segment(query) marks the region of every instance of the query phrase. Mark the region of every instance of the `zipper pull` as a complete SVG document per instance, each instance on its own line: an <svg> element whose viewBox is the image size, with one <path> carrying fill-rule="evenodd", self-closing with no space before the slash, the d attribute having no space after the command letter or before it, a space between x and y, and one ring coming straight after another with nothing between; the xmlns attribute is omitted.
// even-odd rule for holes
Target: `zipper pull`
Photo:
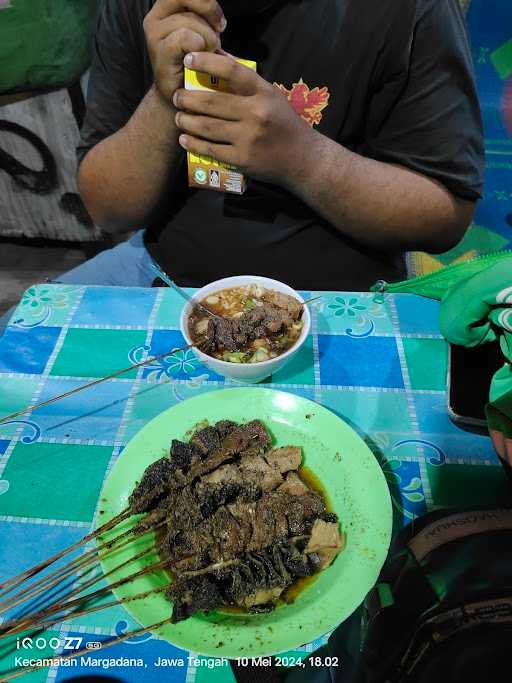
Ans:
<svg viewBox="0 0 512 683"><path fill-rule="evenodd" d="M375 294L373 298L373 302L381 304L384 303L385 298L384 294L388 289L388 283L383 279L377 281L374 285L370 287L370 291L374 292Z"/></svg>

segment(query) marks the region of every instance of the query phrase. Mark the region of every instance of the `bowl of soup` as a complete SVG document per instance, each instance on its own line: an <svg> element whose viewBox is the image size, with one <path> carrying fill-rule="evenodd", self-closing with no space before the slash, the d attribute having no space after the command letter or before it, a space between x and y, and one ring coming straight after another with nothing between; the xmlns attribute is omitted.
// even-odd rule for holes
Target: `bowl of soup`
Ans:
<svg viewBox="0 0 512 683"><path fill-rule="evenodd" d="M218 374L240 382L255 383L263 380L284 367L297 353L304 343L310 331L311 323L310 313L301 296L289 286L276 280L259 276L233 276L213 282L199 290L183 309L180 323L181 331L188 344L195 344L194 351L201 362ZM202 303L208 311L196 305Z"/></svg>

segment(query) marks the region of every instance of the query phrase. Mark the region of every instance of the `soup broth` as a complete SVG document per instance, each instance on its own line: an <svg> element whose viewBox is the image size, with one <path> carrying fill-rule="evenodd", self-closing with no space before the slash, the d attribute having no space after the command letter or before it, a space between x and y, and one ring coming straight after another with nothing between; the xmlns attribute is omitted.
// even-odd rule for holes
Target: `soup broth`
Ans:
<svg viewBox="0 0 512 683"><path fill-rule="evenodd" d="M280 356L292 347L300 337L303 327L301 302L291 296L253 284L245 286L226 289L211 294L199 302L219 318L212 317L197 305L193 310L188 321L189 333L194 343L206 353L220 360L236 363L255 363L265 361Z"/></svg>

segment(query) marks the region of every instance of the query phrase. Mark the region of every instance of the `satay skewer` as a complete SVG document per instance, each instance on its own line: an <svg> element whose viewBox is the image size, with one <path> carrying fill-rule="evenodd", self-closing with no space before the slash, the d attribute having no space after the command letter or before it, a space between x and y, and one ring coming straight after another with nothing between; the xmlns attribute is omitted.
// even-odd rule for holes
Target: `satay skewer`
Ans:
<svg viewBox="0 0 512 683"><path fill-rule="evenodd" d="M130 508L126 508L117 515L94 531L88 534L81 539L43 561L0 584L0 598L11 592L24 581L35 576L42 571L63 557L113 528L132 515Z"/></svg>
<svg viewBox="0 0 512 683"><path fill-rule="evenodd" d="M34 630L44 629L45 630L57 624L64 623L68 620L73 619L115 607L146 598L151 595L168 590L169 586L165 585L148 591L145 591L134 596L113 600L109 602L83 609L74 610L63 617L60 615L48 621L44 620L36 626ZM18 628L9 631L8 637L22 633L26 633L28 629L23 625Z"/></svg>
<svg viewBox="0 0 512 683"><path fill-rule="evenodd" d="M14 630L17 632L37 628L44 618L53 614L67 610L84 602L99 598L117 588L146 574L163 568L167 565L167 561L161 560L131 574L87 595L79 595L85 590L106 577L150 553L154 552L155 548L150 547L130 558L105 574L101 572L96 576L74 589L67 595L65 600L54 604L34 614L6 622L0 626L0 630L7 629L0 636L0 640L11 636ZM59 616L59 621L64 620L63 616Z"/></svg>
<svg viewBox="0 0 512 683"><path fill-rule="evenodd" d="M178 348L174 348L135 364L129 366L107 376L91 381L76 388L47 400L34 405L29 405L20 410L0 418L0 425L10 421L26 413L35 411L41 408L52 404L86 389L91 388L111 379L116 378L128 372L155 362L175 353L186 350L197 345L195 344L191 344Z"/></svg>
<svg viewBox="0 0 512 683"><path fill-rule="evenodd" d="M182 352L194 347L199 348L203 345L204 341L198 341L198 342L186 345L182 347L170 349L164 353L153 356L135 364L129 366L107 376L94 380L69 391L37 404L33 405L29 405L22 409L0 418L0 425L10 421L27 413L32 412L52 404L86 389L96 386L111 379L114 379L128 372L153 363L176 353ZM322 296L317 296L301 303L301 307L308 305L322 298Z"/></svg>
<svg viewBox="0 0 512 683"><path fill-rule="evenodd" d="M137 533L137 528L128 530L99 546L88 551L63 567L58 568L48 575L31 584L26 588L16 593L12 597L0 604L0 614L19 605L24 602L35 597L45 591L56 586L64 579L75 573L93 565L108 555L125 547L140 539L145 535L156 530L165 524L165 520L143 532ZM123 539L124 543L117 543Z"/></svg>
<svg viewBox="0 0 512 683"><path fill-rule="evenodd" d="M134 637L145 633L149 631L154 631L172 622L172 616L168 618L154 624L131 631L123 635L102 643L101 649L105 649L120 643ZM27 674L45 667L45 664L27 667L6 675L0 678L1 683L16 679ZM56 662L72 659L86 654L90 654L91 650L86 647L76 651L68 655L52 657L51 659Z"/></svg>

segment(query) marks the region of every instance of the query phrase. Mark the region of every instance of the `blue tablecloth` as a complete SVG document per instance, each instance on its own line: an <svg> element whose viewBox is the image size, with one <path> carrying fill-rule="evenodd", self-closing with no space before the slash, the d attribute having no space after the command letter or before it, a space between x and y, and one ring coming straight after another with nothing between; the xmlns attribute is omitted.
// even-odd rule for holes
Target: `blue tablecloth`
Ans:
<svg viewBox="0 0 512 683"><path fill-rule="evenodd" d="M376 303L370 293L326 293L313 307L312 334L298 356L265 384L315 400L345 419L363 436L381 463L390 486L397 528L434 506L487 503L506 495L506 482L488 438L464 432L452 424L446 415L446 345L438 330L438 303L409 295L389 296L383 304ZM129 439L162 410L201 392L213 391L229 383L198 363L192 351L184 351L15 420L0 426L0 582L82 537L90 529L103 481ZM159 354L184 344L178 327L182 301L169 289L150 289L39 285L30 288L24 295L0 344L0 417L141 360L144 353ZM120 681L159 681L164 677L176 683L221 683L235 680L227 662L203 657L189 659L189 654L147 634L114 647L96 656L112 660L108 674ZM121 607L70 620L43 637L40 650L18 648L0 649L0 672L21 664L15 659L60 653L66 637L72 637L75 648L123 633L137 626ZM82 658L72 667L54 667L26 676L31 681L61 681L105 672L92 659ZM300 647L296 652L301 658L321 644L323 640ZM156 666L159 658L175 659L174 666L163 669Z"/></svg>

